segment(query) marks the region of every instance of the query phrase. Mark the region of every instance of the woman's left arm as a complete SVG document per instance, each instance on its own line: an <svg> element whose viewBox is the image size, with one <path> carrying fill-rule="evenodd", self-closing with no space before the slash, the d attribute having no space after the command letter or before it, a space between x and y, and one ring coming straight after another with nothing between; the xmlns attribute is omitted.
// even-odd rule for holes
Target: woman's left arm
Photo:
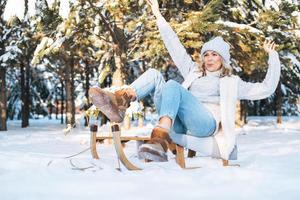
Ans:
<svg viewBox="0 0 300 200"><path fill-rule="evenodd" d="M280 78L280 62L279 57L277 51L275 51L275 44L271 42L267 42L265 41L263 46L265 51L269 54L268 64L268 68L266 76L262 83L252 83L244 81L239 78L238 83L238 99L258 100L266 98L275 92L277 86Z"/></svg>

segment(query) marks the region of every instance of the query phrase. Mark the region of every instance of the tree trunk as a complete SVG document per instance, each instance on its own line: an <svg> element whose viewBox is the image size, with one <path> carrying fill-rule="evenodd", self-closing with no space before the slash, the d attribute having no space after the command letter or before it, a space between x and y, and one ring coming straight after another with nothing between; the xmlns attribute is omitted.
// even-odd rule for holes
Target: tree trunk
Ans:
<svg viewBox="0 0 300 200"><path fill-rule="evenodd" d="M6 80L6 68L0 66L0 131L7 131L7 107ZM0 12L1 14L2 15L6 6L7 1L5 0L1 0L0 7ZM0 47L0 55L3 55L5 48L5 40L1 40ZM3 30L4 26L0 26L0 33L1 39L3 36ZM1 15L0 19L0 24L3 25L6 23L4 21Z"/></svg>
<svg viewBox="0 0 300 200"><path fill-rule="evenodd" d="M28 12L29 4L28 0L24 0L24 8L25 6L24 13L24 18Z"/></svg>
<svg viewBox="0 0 300 200"><path fill-rule="evenodd" d="M240 120L244 123L242 124L246 124L247 122L247 116L248 112L247 107L248 109L247 105L247 101L245 100L241 100L241 115L242 119Z"/></svg>
<svg viewBox="0 0 300 200"><path fill-rule="evenodd" d="M30 53L29 53L31 49L29 49L25 51L25 55L26 55L23 59L21 66L21 80L22 80L23 77L23 83L21 82L21 89L22 109L22 122L21 127L24 128L29 126L30 108L30 60L29 62ZM30 1L26 0L24 2L24 8L25 6L24 13L24 17L26 17L28 13L29 2ZM25 69L25 73L24 71ZM23 72L23 76L22 74Z"/></svg>
<svg viewBox="0 0 300 200"><path fill-rule="evenodd" d="M122 70L124 67L124 65L122 61L122 53L119 48L118 46L116 49L115 58L116 70L113 74L112 81L112 85L118 87L122 86L124 83L122 72Z"/></svg>
<svg viewBox="0 0 300 200"><path fill-rule="evenodd" d="M61 111L60 109L61 117L61 124L65 123L64 122L64 116L63 118L64 110L64 82L61 78Z"/></svg>
<svg viewBox="0 0 300 200"><path fill-rule="evenodd" d="M88 64L90 63L86 62L85 77L85 96L87 100L87 104L89 105L89 103L90 105L88 92L90 88L90 82L89 84L90 78L90 72Z"/></svg>
<svg viewBox="0 0 300 200"><path fill-rule="evenodd" d="M20 85L21 83L21 99L22 103L21 110L21 122L22 120L21 127L24 128L25 128L29 126L29 121L27 116L26 115L27 111L25 105L26 103L27 105L27 94L25 78L26 78L25 72L25 68L24 63L21 63L20 69L21 75L20 73L21 79Z"/></svg>
<svg viewBox="0 0 300 200"><path fill-rule="evenodd" d="M241 101L238 101L236 105L235 124L237 127L241 127L242 126L241 117Z"/></svg>
<svg viewBox="0 0 300 200"><path fill-rule="evenodd" d="M24 94L25 92L24 98L22 112L22 128L27 127L29 126L30 108L30 66L29 62L26 63L25 72L25 89Z"/></svg>
<svg viewBox="0 0 300 200"><path fill-rule="evenodd" d="M276 94L275 102L276 100L276 108L277 122L278 124L282 124L282 95L281 86L281 82L280 80L276 89L275 96Z"/></svg>
<svg viewBox="0 0 300 200"><path fill-rule="evenodd" d="M66 124L71 124L72 128L75 124L75 112L74 93L74 85L73 74L74 62L73 58L70 58L70 61L68 66L66 66L65 82L66 94Z"/></svg>
<svg viewBox="0 0 300 200"><path fill-rule="evenodd" d="M53 106L51 102L48 104L48 119L52 119Z"/></svg>
<svg viewBox="0 0 300 200"><path fill-rule="evenodd" d="M84 112L88 109L90 104L89 99L88 90L89 92L90 84L89 86L90 76L89 78L90 74L89 65L88 61L86 61L85 76L85 93L86 101L84 107ZM84 126L88 126L89 124L88 125L89 120L89 116L87 115L85 115L85 119Z"/></svg>
<svg viewBox="0 0 300 200"><path fill-rule="evenodd" d="M254 106L255 114L253 115L258 116L260 115L259 112L259 101L257 100L254 101Z"/></svg>
<svg viewBox="0 0 300 200"><path fill-rule="evenodd" d="M6 69L1 67L0 68L0 89L1 93L0 100L0 118L1 116L0 123L0 131L7 131L7 125L6 121L7 117L7 105L6 88Z"/></svg>
<svg viewBox="0 0 300 200"><path fill-rule="evenodd" d="M72 119L71 110L71 100L72 102L71 93L71 82L70 73L69 75L70 70L66 70L65 81L66 100L66 124L71 124L71 117ZM71 67L69 66L65 67L67 68Z"/></svg>
<svg viewBox="0 0 300 200"><path fill-rule="evenodd" d="M246 122L246 102L243 100L241 100L237 103L236 124L238 127L242 127Z"/></svg>
<svg viewBox="0 0 300 200"><path fill-rule="evenodd" d="M55 102L55 108L56 106L55 110L55 114L56 118L54 119L58 120L58 100L57 95L56 93ZM56 90L56 92L57 92L57 91Z"/></svg>
<svg viewBox="0 0 300 200"><path fill-rule="evenodd" d="M75 127L76 126L75 117L76 112L75 99L75 95L74 91L75 93L74 77L75 73L74 72L74 62L72 57L71 73L71 101L72 99L71 104L71 116L72 114L71 121L72 127Z"/></svg>
<svg viewBox="0 0 300 200"><path fill-rule="evenodd" d="M116 25L114 29L114 33L115 31L117 41L113 41L115 42L115 60L116 70L113 74L113 78L112 85L118 87L122 86L124 83L122 70L124 69L124 65L126 62L126 53L125 55L126 47L126 41L127 43L124 33L124 22L122 13L120 13L120 15L115 17L117 18L114 20L116 21Z"/></svg>

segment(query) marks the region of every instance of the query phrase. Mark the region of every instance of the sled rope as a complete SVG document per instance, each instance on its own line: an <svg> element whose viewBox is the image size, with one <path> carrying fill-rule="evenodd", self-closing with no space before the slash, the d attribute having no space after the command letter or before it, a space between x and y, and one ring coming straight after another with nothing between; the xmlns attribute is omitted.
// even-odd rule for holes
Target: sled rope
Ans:
<svg viewBox="0 0 300 200"><path fill-rule="evenodd" d="M79 167L73 163L72 159L69 160L69 161L71 165L73 168L70 169L75 170L77 170L84 171L88 169L91 169L97 167L101 170L104 169L102 167L95 165L97 164L91 163L91 165L89 166L83 167Z"/></svg>
<svg viewBox="0 0 300 200"><path fill-rule="evenodd" d="M90 148L89 146L87 149L85 149L78 153L65 157L62 158L65 159L66 159L74 157L79 155L91 149Z"/></svg>
<svg viewBox="0 0 300 200"><path fill-rule="evenodd" d="M91 147L87 148L75 154L69 156L57 158L60 159L66 160L64 159L69 159L69 162L72 167L71 169L73 170L77 170L84 171L88 169L94 168L96 167L100 169L100 170L104 169L102 167L97 165L93 163L90 164L92 165L85 167L79 167L75 165L71 158L73 158L91 149L89 148ZM51 165L54 161L55 160L52 160L48 162L47 167Z"/></svg>

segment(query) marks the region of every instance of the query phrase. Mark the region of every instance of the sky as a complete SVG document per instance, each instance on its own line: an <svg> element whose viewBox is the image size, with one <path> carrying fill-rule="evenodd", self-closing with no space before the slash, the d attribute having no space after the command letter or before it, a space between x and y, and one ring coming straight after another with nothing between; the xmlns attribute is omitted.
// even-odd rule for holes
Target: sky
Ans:
<svg viewBox="0 0 300 200"><path fill-rule="evenodd" d="M16 15L21 19L23 18L24 10L24 0L8 0L5 11L4 12L4 19L7 20L11 17L11 16ZM69 0L61 0L60 15L65 18L68 15L69 11ZM29 11L30 15L34 15L35 0L29 0ZM47 0L48 4L49 5L51 6L54 1L55 0Z"/></svg>

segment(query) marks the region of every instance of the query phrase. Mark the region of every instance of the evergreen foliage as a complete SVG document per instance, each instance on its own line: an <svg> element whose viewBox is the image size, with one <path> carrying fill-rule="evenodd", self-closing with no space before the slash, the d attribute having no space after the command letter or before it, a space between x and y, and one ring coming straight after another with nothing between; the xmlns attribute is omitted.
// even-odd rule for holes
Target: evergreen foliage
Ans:
<svg viewBox="0 0 300 200"><path fill-rule="evenodd" d="M32 116L49 113L46 106L66 102L66 112L69 118L67 123L74 123L75 101L82 103L81 108L89 105L87 92L90 86L97 84L103 87L124 83L129 84L150 67L156 68L162 71L167 79L171 78L181 82L182 78L176 69L162 41L156 26L155 18L150 14L150 10L145 1L126 0L82 0L72 1L68 17L64 19L59 15L60 1L56 0L49 6L46 0L36 0L36 15L29 17L25 12L24 19L20 20L16 18L11 19L9 23L4 22L2 16L0 22L0 67L5 70L7 82L8 105L9 117L21 116L22 84L18 79L22 74L22 66L28 74L24 76L30 86L30 112ZM247 115L278 115L280 109L283 115L292 115L299 114L297 104L299 100L300 70L300 9L299 1L263 1L215 0L205 1L183 0L162 0L159 5L164 16L176 32L187 51L195 61L199 62L199 51L204 42L216 36L221 36L231 44L232 64L235 72L244 80L254 82L263 80L267 67L267 55L262 49L263 40L272 39L277 43L282 65L282 73L280 85L275 94L268 98L260 101L246 101L242 103ZM2 14L7 1L1 1L0 7ZM26 8L28 11L28 1L25 1Z"/></svg>

